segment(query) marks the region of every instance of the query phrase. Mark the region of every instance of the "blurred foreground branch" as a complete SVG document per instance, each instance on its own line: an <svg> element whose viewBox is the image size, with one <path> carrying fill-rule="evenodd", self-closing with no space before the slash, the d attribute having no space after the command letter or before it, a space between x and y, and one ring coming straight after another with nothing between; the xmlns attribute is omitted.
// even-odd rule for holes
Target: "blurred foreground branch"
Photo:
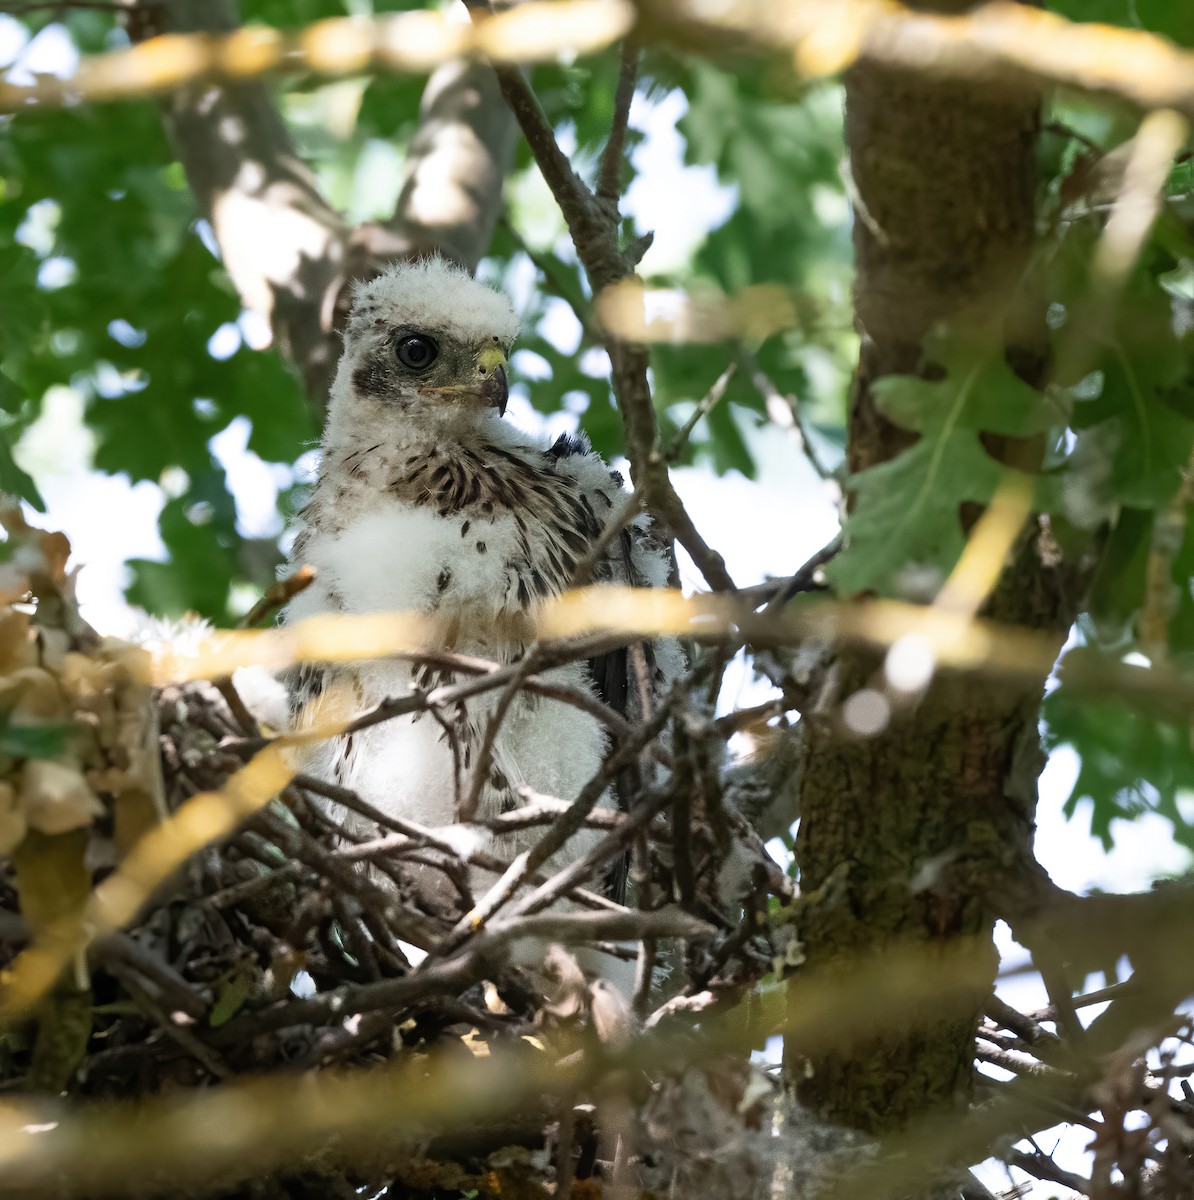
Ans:
<svg viewBox="0 0 1194 1200"><path fill-rule="evenodd" d="M786 56L796 73L815 76L837 74L857 62L905 68L967 82L1056 85L1124 99L1142 108L1173 108L1194 119L1194 55L1147 31L1076 22L1031 6L996 1L961 15L914 11L890 0L739 0L712 10L705 4L637 0L639 41L659 40L716 57L732 50ZM424 72L451 60L473 55L508 64L550 60L562 53L599 51L626 34L635 22L634 8L621 0L570 0L551 4L531 0L514 11L496 14L470 29L429 12L321 21L292 35L258 26L226 36L161 37L136 48L85 58L74 75L64 78L44 76L29 85L0 82L0 111L109 101L158 92L201 80L249 81L270 73L297 72L333 76L376 70Z"/></svg>
<svg viewBox="0 0 1194 1200"><path fill-rule="evenodd" d="M433 11L418 11L381 16L327 19L290 33L261 25L224 33L163 34L134 47L83 59L74 73L66 77L42 76L31 86L0 81L0 111L112 101L150 95L205 81L241 83L279 72L340 76L378 70L428 72L445 63L470 56L502 62L549 61L564 51L585 53L602 49L624 34L633 22L633 11L624 0L531 0L472 27Z"/></svg>

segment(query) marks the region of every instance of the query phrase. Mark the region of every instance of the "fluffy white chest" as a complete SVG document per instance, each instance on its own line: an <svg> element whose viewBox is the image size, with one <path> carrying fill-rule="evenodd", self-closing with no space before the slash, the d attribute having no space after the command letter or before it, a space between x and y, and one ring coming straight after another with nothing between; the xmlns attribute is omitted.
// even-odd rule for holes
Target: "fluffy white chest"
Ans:
<svg viewBox="0 0 1194 1200"><path fill-rule="evenodd" d="M409 499L410 488L351 487L338 503L315 507L302 542L302 560L316 568L317 582L290 605L288 621L328 611L359 613L413 610L442 617L453 630L451 650L503 662L521 654L523 646L495 633L492 619L525 610L537 596L557 591L599 527L595 517L582 539L576 528L585 512L570 481L560 480L563 499L531 490L543 478L530 477L527 503L517 511L477 498L458 507ZM398 718L321 746L308 769L351 788L380 810L438 827L452 823L480 765L479 748L501 691L492 691L442 710ZM507 710L482 782L480 816L515 806L522 787L571 801L600 767L606 736L596 719L570 704L521 692ZM390 696L452 682L451 674L429 675L410 663L382 660L330 675L328 687L342 689L354 709L365 709ZM577 663L551 671L550 679L591 693L586 666ZM524 846L522 838L494 848L507 858Z"/></svg>
<svg viewBox="0 0 1194 1200"><path fill-rule="evenodd" d="M327 582L327 606L354 613L409 610L432 614L447 606L474 605L494 615L516 602L517 544L513 517L505 513L482 524L460 516L440 516L436 511L400 500L381 497L374 509L347 521L340 532L314 532L305 556Z"/></svg>

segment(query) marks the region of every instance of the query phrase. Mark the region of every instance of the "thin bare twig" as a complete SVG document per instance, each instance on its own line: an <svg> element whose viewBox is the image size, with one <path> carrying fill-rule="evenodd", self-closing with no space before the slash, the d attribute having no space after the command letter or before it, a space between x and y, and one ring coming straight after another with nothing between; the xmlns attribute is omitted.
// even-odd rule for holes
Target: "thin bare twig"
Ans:
<svg viewBox="0 0 1194 1200"><path fill-rule="evenodd" d="M309 566L301 566L297 570L272 584L261 597L237 623L236 628L240 629L251 628L268 616L284 607L292 599L305 590L315 581L315 569Z"/></svg>
<svg viewBox="0 0 1194 1200"><path fill-rule="evenodd" d="M739 343L738 354L749 373L756 389L765 401L768 414L773 422L791 429L798 439L802 453L821 479L840 483L841 469L835 471L826 464L817 450L800 404L794 396L783 394L763 369L756 355L743 344Z"/></svg>
<svg viewBox="0 0 1194 1200"><path fill-rule="evenodd" d="M504 96L563 215L578 256L594 293L633 274L634 264L619 246L617 216L581 181L557 143L553 128L520 68L495 64L495 70ZM609 336L604 339L611 364L611 379L623 424L632 480L644 503L676 540L680 541L713 590L732 590L734 585L722 558L701 537L674 488L659 446L658 431L647 378L648 357L645 348ZM485 19L490 6L482 0L466 0L474 22Z"/></svg>
<svg viewBox="0 0 1194 1200"><path fill-rule="evenodd" d="M677 433L662 455L668 464L676 463L682 455L697 424L714 409L724 396L727 388L737 368L737 363L730 362L702 399L695 407L692 413Z"/></svg>
<svg viewBox="0 0 1194 1200"><path fill-rule="evenodd" d="M414 844L427 846L450 858L459 857L459 847L453 842L443 837L435 830L408 819L383 813L362 799L355 791L301 773L293 780L294 785L330 799L376 824L410 840ZM472 850L466 862L483 870L499 874L507 869L508 864L495 856L481 850ZM573 894L574 899L585 906L621 912L623 906L596 893L579 888ZM345 851L332 851L333 856L340 856ZM542 877L534 876L531 881L540 882Z"/></svg>
<svg viewBox="0 0 1194 1200"><path fill-rule="evenodd" d="M623 44L610 133L603 155L597 180L596 195L598 200L610 206L616 218L621 187L621 175L626 131L637 79L638 45L629 37Z"/></svg>
<svg viewBox="0 0 1194 1200"><path fill-rule="evenodd" d="M1047 1065L1028 1055L1019 1052L987 1046L979 1046L976 1050L976 1058L981 1062L986 1062L1017 1075L1044 1078L1064 1075L1065 1073Z"/></svg>
<svg viewBox="0 0 1194 1200"><path fill-rule="evenodd" d="M487 721L468 789L456 815L462 821L472 821L475 817L479 800L483 789L489 781L490 768L501 726L524 680L535 668L539 648L538 643L532 643L517 664L518 668L502 691L494 708Z"/></svg>
<svg viewBox="0 0 1194 1200"><path fill-rule="evenodd" d="M1050 1157L1038 1150L1033 1153L1013 1149L1004 1160L1011 1166L1015 1167L1040 1180L1059 1184L1074 1191L1083 1196L1090 1195L1092 1185L1091 1180L1057 1165Z"/></svg>
<svg viewBox="0 0 1194 1200"><path fill-rule="evenodd" d="M122 962L110 962L107 969L117 977L137 1005L165 1034L199 1062L211 1074L219 1079L228 1079L234 1074L216 1050L206 1044L183 1024L175 1020L148 991L133 970Z"/></svg>
<svg viewBox="0 0 1194 1200"><path fill-rule="evenodd" d="M485 925L516 891L575 835L619 771L629 765L644 746L657 737L670 710L670 704L664 704L654 718L637 730L634 737L607 755L599 771L581 790L568 809L557 818L545 834L529 849L518 855L471 912L461 919L448 938L445 948L453 949L471 933ZM614 835L623 845L627 835L635 826L631 817ZM537 897L558 883L558 876L539 887L533 895ZM574 886L588 877L588 868L572 878L569 886ZM516 907L519 912L536 911L523 901ZM678 695L678 684L672 695ZM587 863L590 855L580 861Z"/></svg>
<svg viewBox="0 0 1194 1200"><path fill-rule="evenodd" d="M610 514L600 534L577 565L569 582L569 588L578 588L588 584L597 565L605 556L613 543L627 526L633 522L641 510L641 496L637 491L622 497L618 508Z"/></svg>
<svg viewBox="0 0 1194 1200"><path fill-rule="evenodd" d="M166 962L152 953L124 931L117 931L96 942L91 951L97 961L107 964L117 962L137 972L156 989L161 998L175 1009L195 1020L206 1020L209 1009L209 998L205 996Z"/></svg>

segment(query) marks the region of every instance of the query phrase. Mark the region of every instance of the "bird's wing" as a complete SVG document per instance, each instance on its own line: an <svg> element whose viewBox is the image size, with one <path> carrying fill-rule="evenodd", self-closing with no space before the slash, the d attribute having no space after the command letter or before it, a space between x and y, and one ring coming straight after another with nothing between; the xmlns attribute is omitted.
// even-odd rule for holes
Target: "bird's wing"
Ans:
<svg viewBox="0 0 1194 1200"><path fill-rule="evenodd" d="M641 721L653 712L673 678L683 669L683 655L674 639L648 639L606 652L587 661L597 698L631 722ZM593 572L594 581L634 587L665 586L671 569L665 548L654 536L649 518L640 515L618 534ZM583 435L560 438L547 452L577 479L595 511L608 519L614 516L625 493L622 478L593 453ZM620 809L630 810L644 784L636 766L620 771L612 789ZM624 901L629 859L625 855L611 871L607 881L607 893L618 902Z"/></svg>

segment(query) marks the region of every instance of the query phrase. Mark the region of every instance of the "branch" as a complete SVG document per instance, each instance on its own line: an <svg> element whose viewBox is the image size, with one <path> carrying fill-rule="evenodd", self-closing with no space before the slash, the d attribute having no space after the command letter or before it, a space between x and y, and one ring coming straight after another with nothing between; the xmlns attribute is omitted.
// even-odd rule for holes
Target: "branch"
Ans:
<svg viewBox="0 0 1194 1200"><path fill-rule="evenodd" d="M503 62L555 61L561 54L596 53L625 36L633 22L633 12L626 0L531 0L515 9L490 15L483 24L471 28L435 11L325 19L291 32L258 25L234 32L224 0L213 0L220 11L210 24L173 24L141 45L82 58L73 74L62 76L41 75L33 85L14 84L0 79L0 113L123 100L211 82L245 84L268 75L297 74L331 78L381 71L421 74L460 58L483 58ZM196 12L196 0L171 0L159 8L184 7Z"/></svg>
<svg viewBox="0 0 1194 1200"><path fill-rule="evenodd" d="M398 237L403 253L414 255L438 252L472 271L488 251L502 206L502 188L512 163L517 130L507 109L500 103L496 77L486 64L462 62L443 64L429 79L420 104L419 125L407 148L403 182L394 216L387 225Z"/></svg>
<svg viewBox="0 0 1194 1200"><path fill-rule="evenodd" d="M831 5L812 0L737 0L713 12L696 0L639 0L641 37L661 39L688 50L717 55L733 51L787 57L804 76L836 75L857 63L898 68L968 84L1059 85L1085 92L1121 98L1143 109L1171 108L1194 117L1194 55L1163 37L1140 30L1095 23L1077 23L1031 5L995 1L960 14L918 10L884 0L852 0Z"/></svg>
<svg viewBox="0 0 1194 1200"><path fill-rule="evenodd" d="M293 782L296 786L325 797L384 828L390 829L411 843L428 846L446 856L455 858L460 855L458 845L443 837L435 830L408 819L384 813L370 805L352 790L306 775L298 775ZM621 912L623 907L608 898L578 887L572 897L587 907ZM497 857L476 849L467 856L467 863L496 874L503 872L508 864ZM379 846L370 847L366 844L352 849L380 852ZM349 851L336 851L332 857L356 857ZM530 882L543 882L542 877L536 876Z"/></svg>
<svg viewBox="0 0 1194 1200"><path fill-rule="evenodd" d="M617 214L620 194L626 130L636 85L638 54L638 47L630 38L623 44L610 133L600 166L596 191L597 200L611 207L612 213Z"/></svg>
<svg viewBox="0 0 1194 1200"><path fill-rule="evenodd" d="M1040 1180L1059 1184L1083 1196L1091 1195L1091 1181L1077 1173L1062 1168L1040 1150L1030 1153L1019 1150L1012 1150L1005 1160L1008 1165L1015 1167Z"/></svg>
<svg viewBox="0 0 1194 1200"><path fill-rule="evenodd" d="M224 262L244 306L268 320L278 350L297 369L317 418L321 416L340 346L336 333L347 313L351 282L372 277L394 258L439 252L472 270L488 248L501 205L502 186L512 160L515 126L498 100L493 73L486 65L452 62L440 67L428 80L404 169L404 182L394 214L384 225L366 224L352 230L325 201L309 171L298 158L285 125L262 84L243 82L243 74L232 70L226 84L181 83L163 102L163 117L202 216L210 223ZM230 0L179 0L163 6L143 4L129 28L141 38L158 31L149 25L156 20L181 55L181 37L202 38L213 56L235 56L244 39L261 35L238 30ZM155 38L128 52L160 55L165 38ZM304 44L309 55L330 32L322 25ZM134 69L137 59L124 59L123 70Z"/></svg>
<svg viewBox="0 0 1194 1200"><path fill-rule="evenodd" d="M289 132L263 83L206 86L201 79L177 78L162 102L163 121L175 152L183 166L200 216L210 224L223 262L245 307L268 321L278 351L298 369L309 397L324 396L337 352L330 326L328 292L344 265L350 229L324 199L310 170L300 161ZM136 80L140 56L153 63L171 45L177 58L185 58L185 45L230 44L242 37L231 0L177 0L161 5L140 4L130 15L130 36L143 41L114 60L108 57L80 66L80 82L86 99L88 79Z"/></svg>
<svg viewBox="0 0 1194 1200"><path fill-rule="evenodd" d="M770 419L779 426L790 429L799 443L799 448L820 479L839 482L844 469L835 472L821 458L815 446L800 401L793 395L784 395L763 369L758 359L744 343L739 343L738 350L739 357L747 368L755 388L764 400Z"/></svg>
<svg viewBox="0 0 1194 1200"><path fill-rule="evenodd" d="M634 274L634 261L619 248L617 214L582 182L557 144L554 131L521 69L497 64L496 71L502 94L521 128L544 179L556 199L594 294ZM674 489L660 445L647 376L648 358L645 348L607 335L604 343L611 362L611 380L625 432L626 449L635 488L643 493L643 502L689 554L713 590L732 590L734 585L722 559L700 535ZM490 20L487 0L466 0L475 24ZM628 112L625 86L620 87L621 98Z"/></svg>
<svg viewBox="0 0 1194 1200"><path fill-rule="evenodd" d="M701 401L697 403L689 417L678 431L665 451L663 457L670 464L674 464L681 458L698 423L714 409L724 396L727 388L736 370L737 364L731 361L715 381Z"/></svg>

